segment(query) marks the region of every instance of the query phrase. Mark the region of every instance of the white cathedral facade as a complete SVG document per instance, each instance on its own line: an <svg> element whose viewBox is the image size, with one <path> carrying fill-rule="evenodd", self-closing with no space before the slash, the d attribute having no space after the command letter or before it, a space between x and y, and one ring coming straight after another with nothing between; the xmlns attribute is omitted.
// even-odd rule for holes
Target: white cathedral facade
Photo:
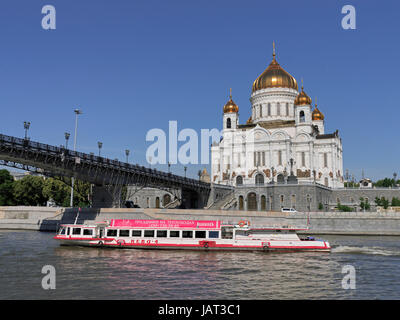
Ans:
<svg viewBox="0 0 400 320"><path fill-rule="evenodd" d="M246 185L250 186L256 185L296 183L301 184L316 183L333 188L344 187L343 170L342 143L337 130L333 133L325 133L324 115L318 110L317 105L313 108L311 98L303 91L303 85L299 93L296 79L283 69L275 59L275 49L272 61L265 71L254 81L250 98L251 106L251 115L245 124L239 124L239 108L233 101L231 95L229 100L223 108L223 125L222 138L219 143L214 142L211 148L211 179L213 183L223 184L235 186Z"/></svg>

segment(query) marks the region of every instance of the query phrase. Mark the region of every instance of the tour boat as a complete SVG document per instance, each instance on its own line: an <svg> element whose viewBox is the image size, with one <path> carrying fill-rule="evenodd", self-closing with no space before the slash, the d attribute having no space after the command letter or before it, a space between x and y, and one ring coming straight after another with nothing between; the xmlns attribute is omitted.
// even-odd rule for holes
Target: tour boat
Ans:
<svg viewBox="0 0 400 320"><path fill-rule="evenodd" d="M241 221L236 225L222 225L220 221L192 220L149 220L127 219L113 219L109 221L104 221L86 225L70 224L61 225L59 230L54 238L61 241L61 245L73 245L99 247L121 248L159 249L225 250L276 251L322 251L329 252L331 248L328 242L308 237L301 239L295 231L306 230L288 226L276 227L250 227L249 221Z"/></svg>

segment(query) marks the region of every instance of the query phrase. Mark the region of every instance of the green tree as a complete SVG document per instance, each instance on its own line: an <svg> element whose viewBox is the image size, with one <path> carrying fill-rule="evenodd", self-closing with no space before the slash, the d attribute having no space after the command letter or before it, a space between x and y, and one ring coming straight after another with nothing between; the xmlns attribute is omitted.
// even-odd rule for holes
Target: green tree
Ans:
<svg viewBox="0 0 400 320"><path fill-rule="evenodd" d="M48 178L44 181L42 193L44 197L48 200L52 200L59 206L63 206L65 207L69 206L70 202L70 188L65 182L52 178Z"/></svg>
<svg viewBox="0 0 400 320"><path fill-rule="evenodd" d="M360 197L360 208L363 210L368 210L370 209L370 205L367 198L364 199L363 197Z"/></svg>
<svg viewBox="0 0 400 320"><path fill-rule="evenodd" d="M374 186L379 187L384 187L388 188L389 187L393 187L395 184L395 180L393 179L388 178L384 178L384 179L379 180L374 183Z"/></svg>
<svg viewBox="0 0 400 320"><path fill-rule="evenodd" d="M400 206L400 199L396 198L398 197L393 197L391 202L391 206Z"/></svg>
<svg viewBox="0 0 400 320"><path fill-rule="evenodd" d="M339 201L337 204L337 209L342 212L352 212L353 210L354 209L350 207L345 205L341 205Z"/></svg>
<svg viewBox="0 0 400 320"><path fill-rule="evenodd" d="M88 207L90 203L90 192L91 188L90 183L79 180L75 180L74 185L74 206L84 207Z"/></svg>
<svg viewBox="0 0 400 320"><path fill-rule="evenodd" d="M0 206L5 206L14 205L14 196L13 192L14 188L14 180L8 170L2 169L4 170L0 170Z"/></svg>
<svg viewBox="0 0 400 320"><path fill-rule="evenodd" d="M389 200L384 197L380 198L376 197L375 200L376 205L379 206L384 207L382 208L387 209L389 205Z"/></svg>
<svg viewBox="0 0 400 320"><path fill-rule="evenodd" d="M347 188L357 188L361 185L360 184L355 182L349 181L348 182L344 182L344 187Z"/></svg>
<svg viewBox="0 0 400 320"><path fill-rule="evenodd" d="M15 205L38 206L42 206L46 204L47 198L43 195L42 191L44 182L44 178L37 176L28 175L21 179L14 182L14 192L13 192L15 200Z"/></svg>
<svg viewBox="0 0 400 320"><path fill-rule="evenodd" d="M57 183L53 182L48 183L54 187L53 191L46 190L46 195L49 196L50 194L54 195L51 198L58 204L66 207L70 206L71 179L67 177L55 177L53 180L59 181ZM90 204L90 199L91 185L90 183L75 179L74 184L74 188L73 207L88 207ZM65 195L66 197L62 203L61 200ZM54 196L58 196L58 198L53 197ZM64 187L61 186L64 185Z"/></svg>

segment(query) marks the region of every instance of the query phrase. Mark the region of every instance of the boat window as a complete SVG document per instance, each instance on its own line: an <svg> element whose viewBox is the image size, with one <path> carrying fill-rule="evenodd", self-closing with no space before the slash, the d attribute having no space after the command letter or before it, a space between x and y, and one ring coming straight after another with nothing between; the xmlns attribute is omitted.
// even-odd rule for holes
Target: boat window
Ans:
<svg viewBox="0 0 400 320"><path fill-rule="evenodd" d="M295 230L289 230L290 233L295 233Z"/></svg>
<svg viewBox="0 0 400 320"><path fill-rule="evenodd" d="M108 229L107 232L107 236L116 237L117 235L117 230L115 229Z"/></svg>
<svg viewBox="0 0 400 320"><path fill-rule="evenodd" d="M195 238L206 238L206 231L195 231Z"/></svg>
<svg viewBox="0 0 400 320"><path fill-rule="evenodd" d="M132 235L130 236L135 237L141 237L142 235L142 230L132 230Z"/></svg>
<svg viewBox="0 0 400 320"><path fill-rule="evenodd" d="M243 236L247 236L249 235L249 231L247 230L236 230L236 235Z"/></svg>
<svg viewBox="0 0 400 320"><path fill-rule="evenodd" d="M83 229L83 235L93 235L93 229Z"/></svg>
<svg viewBox="0 0 400 320"><path fill-rule="evenodd" d="M180 237L180 231L169 231L169 236L172 237Z"/></svg>
<svg viewBox="0 0 400 320"><path fill-rule="evenodd" d="M129 230L119 230L119 236L122 237L129 237Z"/></svg>
<svg viewBox="0 0 400 320"><path fill-rule="evenodd" d="M61 228L59 232L60 235L64 235L66 233L66 229L65 228Z"/></svg>
<svg viewBox="0 0 400 320"><path fill-rule="evenodd" d="M157 230L157 237L167 237L167 230Z"/></svg>
<svg viewBox="0 0 400 320"><path fill-rule="evenodd" d="M182 231L182 238L193 238L193 231Z"/></svg>
<svg viewBox="0 0 400 320"><path fill-rule="evenodd" d="M222 227L221 232L222 230L222 239L232 239L233 237L233 228L231 227Z"/></svg>
<svg viewBox="0 0 400 320"><path fill-rule="evenodd" d="M154 237L154 232L155 234L154 230L145 230L144 233L144 237Z"/></svg>
<svg viewBox="0 0 400 320"><path fill-rule="evenodd" d="M80 235L81 233L81 228L73 228L72 230L72 234L75 235Z"/></svg>
<svg viewBox="0 0 400 320"><path fill-rule="evenodd" d="M283 230L278 229L274 231L276 231L276 233L279 233Z"/></svg>
<svg viewBox="0 0 400 320"><path fill-rule="evenodd" d="M219 238L219 231L209 231L209 238Z"/></svg>

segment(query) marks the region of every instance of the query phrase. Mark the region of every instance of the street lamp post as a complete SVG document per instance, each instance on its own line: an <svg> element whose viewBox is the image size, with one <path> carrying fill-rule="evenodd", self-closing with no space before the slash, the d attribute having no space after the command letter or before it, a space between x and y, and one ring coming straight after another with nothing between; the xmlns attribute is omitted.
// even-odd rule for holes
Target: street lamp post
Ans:
<svg viewBox="0 0 400 320"><path fill-rule="evenodd" d="M187 168L188 167L184 166L184 176L186 179L186 174Z"/></svg>
<svg viewBox="0 0 400 320"><path fill-rule="evenodd" d="M170 170L171 164L172 163L168 162L168 173L170 173Z"/></svg>
<svg viewBox="0 0 400 320"><path fill-rule="evenodd" d="M98 144L99 154L99 158L100 156L100 154L103 143L99 141Z"/></svg>
<svg viewBox="0 0 400 320"><path fill-rule="evenodd" d="M75 126L74 143L74 153L76 150L77 132L78 120L78 115L83 113L82 112L82 111L78 109L75 109L74 112L76 116L75 117ZM74 185L74 177L72 177L71 182L71 193L70 202L70 206L73 207L73 203Z"/></svg>
<svg viewBox="0 0 400 320"><path fill-rule="evenodd" d="M30 126L30 122L26 122L25 120L24 124L25 134L25 140L29 139L28 138L27 135L27 131L28 131Z"/></svg>
<svg viewBox="0 0 400 320"><path fill-rule="evenodd" d="M65 131L65 136L66 144L65 148L68 149L68 142L70 135L70 133L66 132Z"/></svg>
<svg viewBox="0 0 400 320"><path fill-rule="evenodd" d="M127 149L125 150L126 158L126 163L128 163L128 159L130 152L131 151Z"/></svg>

